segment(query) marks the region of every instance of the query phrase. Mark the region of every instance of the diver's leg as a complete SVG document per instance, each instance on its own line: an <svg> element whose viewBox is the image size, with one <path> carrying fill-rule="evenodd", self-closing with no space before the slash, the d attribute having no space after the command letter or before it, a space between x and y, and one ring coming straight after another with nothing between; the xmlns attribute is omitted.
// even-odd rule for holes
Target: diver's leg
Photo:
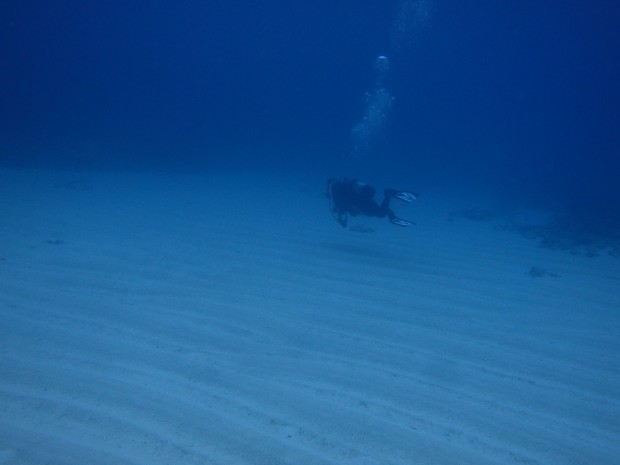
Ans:
<svg viewBox="0 0 620 465"><path fill-rule="evenodd" d="M384 197L383 201L381 205L381 209L386 210L390 209L389 208L389 206L392 196L388 191L387 188L385 194L384 192Z"/></svg>
<svg viewBox="0 0 620 465"><path fill-rule="evenodd" d="M396 198L402 201L407 203L411 203L412 201L417 199L417 194L412 192L402 191L398 191L394 189L385 189L384 194L387 196Z"/></svg>
<svg viewBox="0 0 620 465"><path fill-rule="evenodd" d="M397 195L404 194L392 189L386 189L384 193L385 197L381 206L381 208L384 212L382 216L388 216L390 222L396 225L405 227L413 225L414 223L403 219L396 216L394 212L389 208L391 198L394 197L401 198Z"/></svg>
<svg viewBox="0 0 620 465"><path fill-rule="evenodd" d="M358 211L362 214L366 216L382 218L386 216L389 209L389 198L384 199L381 205L378 205L372 198L368 198L361 202L357 205Z"/></svg>

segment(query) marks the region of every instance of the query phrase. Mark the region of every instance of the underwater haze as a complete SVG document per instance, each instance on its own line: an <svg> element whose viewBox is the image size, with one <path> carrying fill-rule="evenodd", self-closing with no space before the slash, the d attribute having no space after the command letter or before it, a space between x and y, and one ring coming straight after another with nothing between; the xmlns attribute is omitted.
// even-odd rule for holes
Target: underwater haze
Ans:
<svg viewBox="0 0 620 465"><path fill-rule="evenodd" d="M362 175L374 171L406 173L413 183L452 182L508 190L517 197L618 214L620 155L620 6L615 2L516 2L428 0L305 2L301 1L231 2L222 0L173 2L167 1L52 2L8 0L0 5L1 94L0 164L4 166L158 170L207 170L223 165L280 169L310 170L318 166L334 175L358 175L350 159ZM380 80L374 61L381 55L389 59L389 69ZM369 102L380 85L388 92L392 103ZM356 135L355 129L370 110L377 120Z"/></svg>

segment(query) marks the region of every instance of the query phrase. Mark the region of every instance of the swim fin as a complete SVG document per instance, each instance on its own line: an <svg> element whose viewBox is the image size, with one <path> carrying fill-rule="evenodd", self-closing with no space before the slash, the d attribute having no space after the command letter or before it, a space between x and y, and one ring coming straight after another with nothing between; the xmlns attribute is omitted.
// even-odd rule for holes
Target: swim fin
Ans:
<svg viewBox="0 0 620 465"><path fill-rule="evenodd" d="M398 199L407 203L411 203L412 201L417 199L417 195L413 193L409 192L396 192L393 196L393 197Z"/></svg>
<svg viewBox="0 0 620 465"><path fill-rule="evenodd" d="M415 223L396 217L392 217L394 218L390 218L390 222L394 224L399 226L406 227L414 225Z"/></svg>

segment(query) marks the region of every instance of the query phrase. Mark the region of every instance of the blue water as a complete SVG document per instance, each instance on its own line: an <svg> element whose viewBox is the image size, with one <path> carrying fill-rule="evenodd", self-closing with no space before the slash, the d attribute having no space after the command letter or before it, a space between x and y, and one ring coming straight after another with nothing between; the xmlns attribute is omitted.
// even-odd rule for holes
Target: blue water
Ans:
<svg viewBox="0 0 620 465"><path fill-rule="evenodd" d="M316 170L333 175L410 179L412 184L440 183L489 188L502 198L519 199L531 206L564 210L578 218L600 217L614 226L620 225L620 59L620 5L614 2L518 2L427 0L308 2L301 1L235 2L220 0L182 2L118 0L104 2L8 0L0 4L0 166L150 170L210 170L221 166L268 169ZM390 66L382 72L376 67L379 56L385 56Z"/></svg>
<svg viewBox="0 0 620 465"><path fill-rule="evenodd" d="M620 246L620 1L298 0L4 0L0 2L0 463L335 463L349 465L397 463L616 463L620 404L618 291ZM354 218L346 230L333 221L323 194L327 177L358 177L377 187L408 189L421 195L410 206L394 200L396 213L418 224L407 229L390 225L385 218Z"/></svg>

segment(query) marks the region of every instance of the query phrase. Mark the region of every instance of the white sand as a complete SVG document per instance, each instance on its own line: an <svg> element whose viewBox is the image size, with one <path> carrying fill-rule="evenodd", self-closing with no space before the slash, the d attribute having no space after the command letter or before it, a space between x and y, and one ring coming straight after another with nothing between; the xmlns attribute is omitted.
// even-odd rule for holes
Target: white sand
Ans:
<svg viewBox="0 0 620 465"><path fill-rule="evenodd" d="M620 449L620 260L604 255L593 259L544 249L512 232L494 230L491 224L449 218L450 211L476 206L461 198L426 192L416 205L397 209L404 217L418 220L416 228L402 229L373 218L353 221L375 229L373 234L343 230L328 216L322 177L224 173L196 176L122 175L1 170L0 176L0 464L304 464L386 465L405 464L617 464ZM561 276L532 278L527 271L537 265Z"/></svg>

